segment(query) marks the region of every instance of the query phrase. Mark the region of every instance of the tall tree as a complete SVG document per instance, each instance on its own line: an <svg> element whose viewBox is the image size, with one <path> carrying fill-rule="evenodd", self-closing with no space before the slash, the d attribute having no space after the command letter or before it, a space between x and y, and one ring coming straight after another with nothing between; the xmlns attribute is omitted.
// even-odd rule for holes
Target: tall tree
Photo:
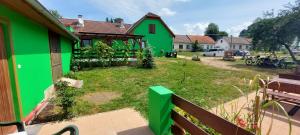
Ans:
<svg viewBox="0 0 300 135"><path fill-rule="evenodd" d="M261 19L257 19L253 24L249 26L247 31L249 32L253 42L254 48L259 49L263 49L269 51L273 51L277 50L283 46L287 49L289 53L292 58L296 63L300 64L300 61L296 58L291 49L292 44L296 41L294 40L299 40L300 30L300 0L297 0L295 5L290 4L288 8L284 10L281 10L275 17L275 15L268 12L270 15Z"/></svg>
<svg viewBox="0 0 300 135"><path fill-rule="evenodd" d="M58 19L64 18L63 17L57 10L53 9L49 9L49 11L52 15Z"/></svg>
<svg viewBox="0 0 300 135"><path fill-rule="evenodd" d="M215 40L215 41L218 40L219 36L219 29L218 25L214 23L210 23L206 29L205 31L205 35L208 36L209 36Z"/></svg>
<svg viewBox="0 0 300 135"><path fill-rule="evenodd" d="M239 37L248 37L246 38L250 37L250 34L248 30L246 29L244 29L240 32Z"/></svg>
<svg viewBox="0 0 300 135"><path fill-rule="evenodd" d="M219 34L219 36L224 37L228 37L229 34L225 31L220 31Z"/></svg>
<svg viewBox="0 0 300 135"><path fill-rule="evenodd" d="M195 43L192 44L192 52L194 52L198 51L199 47L198 39L197 41L196 39Z"/></svg>

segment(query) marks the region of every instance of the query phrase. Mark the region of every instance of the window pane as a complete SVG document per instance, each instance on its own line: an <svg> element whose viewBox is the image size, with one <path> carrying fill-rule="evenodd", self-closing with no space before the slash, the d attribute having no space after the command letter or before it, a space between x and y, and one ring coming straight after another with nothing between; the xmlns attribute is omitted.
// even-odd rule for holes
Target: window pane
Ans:
<svg viewBox="0 0 300 135"><path fill-rule="evenodd" d="M155 34L155 24L149 24L149 33L151 34Z"/></svg>
<svg viewBox="0 0 300 135"><path fill-rule="evenodd" d="M90 40L85 40L87 39L83 40L82 41L82 47L92 46L90 45L92 45L92 41Z"/></svg>
<svg viewBox="0 0 300 135"><path fill-rule="evenodd" d="M179 45L179 49L183 49L183 45Z"/></svg>

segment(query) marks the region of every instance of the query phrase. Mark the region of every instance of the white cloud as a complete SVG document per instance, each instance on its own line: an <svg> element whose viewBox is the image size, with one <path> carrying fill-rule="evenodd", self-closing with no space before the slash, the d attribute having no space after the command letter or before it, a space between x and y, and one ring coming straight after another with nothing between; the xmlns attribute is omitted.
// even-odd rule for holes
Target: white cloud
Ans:
<svg viewBox="0 0 300 135"><path fill-rule="evenodd" d="M188 2L192 0L176 0L174 1L181 2Z"/></svg>
<svg viewBox="0 0 300 135"><path fill-rule="evenodd" d="M201 22L197 22L199 23L192 24L188 23L184 24L184 30L185 28L184 32L185 31L184 33L189 34L198 34L203 35L205 30L209 24L208 22L203 22L205 23Z"/></svg>
<svg viewBox="0 0 300 135"><path fill-rule="evenodd" d="M171 10L168 8L162 8L158 14L161 16L173 16L177 13L176 12Z"/></svg>
<svg viewBox="0 0 300 135"><path fill-rule="evenodd" d="M226 32L230 33L229 34L229 35L238 36L239 36L239 34L243 29L247 29L248 26L252 24L252 22L245 22L239 25L233 26L227 29Z"/></svg>
<svg viewBox="0 0 300 135"><path fill-rule="evenodd" d="M176 12L170 9L171 7L175 2L174 0L127 0L87 0L87 2L88 2L99 10L108 14L115 17L124 17L129 19L129 21L135 21L148 12L151 12L156 13L163 16L172 16L176 14Z"/></svg>

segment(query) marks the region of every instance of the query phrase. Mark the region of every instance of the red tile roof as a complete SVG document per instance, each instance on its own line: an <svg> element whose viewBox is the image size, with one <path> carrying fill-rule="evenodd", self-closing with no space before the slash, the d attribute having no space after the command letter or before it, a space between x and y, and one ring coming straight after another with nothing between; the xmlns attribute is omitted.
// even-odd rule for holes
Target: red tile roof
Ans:
<svg viewBox="0 0 300 135"><path fill-rule="evenodd" d="M215 44L215 42L212 38L208 36L194 35L188 35L188 36L193 43L197 41L195 40L197 40L199 44Z"/></svg>
<svg viewBox="0 0 300 135"><path fill-rule="evenodd" d="M132 25L133 24L124 24L125 27L124 28L120 28L117 23L113 23L101 21L85 20L84 21L84 27L77 27L78 21L77 19L68 19L64 18L59 20L66 26L72 26L74 29L76 33L83 32L88 33L92 33L111 34L128 34L132 33L132 32L136 26L140 24L144 19L157 19L161 21L162 23L170 33L173 36L175 36L173 32L171 30L165 23L161 18L161 17L153 13L148 12L150 13L148 13L138 21Z"/></svg>
<svg viewBox="0 0 300 135"><path fill-rule="evenodd" d="M108 22L100 21L84 20L84 27L78 27L77 24L78 20L76 19L68 19L64 18L59 20L65 25L68 26L72 26L74 29L76 33L82 32L91 33L97 33L114 34L126 34L127 30L131 27L131 24L124 24L125 27L124 28L120 28L117 23L112 23Z"/></svg>
<svg viewBox="0 0 300 135"><path fill-rule="evenodd" d="M176 43L192 43L190 39L187 35L176 35L174 41Z"/></svg>
<svg viewBox="0 0 300 135"><path fill-rule="evenodd" d="M248 38L238 37L224 37L222 38L228 42L228 43L237 44L247 45L251 45L252 39Z"/></svg>

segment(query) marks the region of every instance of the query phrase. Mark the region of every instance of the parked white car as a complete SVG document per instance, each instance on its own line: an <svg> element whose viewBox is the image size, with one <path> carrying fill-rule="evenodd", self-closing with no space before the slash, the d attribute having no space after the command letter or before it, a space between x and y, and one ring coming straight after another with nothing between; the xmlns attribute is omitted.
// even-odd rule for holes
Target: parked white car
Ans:
<svg viewBox="0 0 300 135"><path fill-rule="evenodd" d="M219 57L223 57L224 55L224 49L210 49L202 54L204 55L202 56L210 56L217 57L215 56Z"/></svg>

